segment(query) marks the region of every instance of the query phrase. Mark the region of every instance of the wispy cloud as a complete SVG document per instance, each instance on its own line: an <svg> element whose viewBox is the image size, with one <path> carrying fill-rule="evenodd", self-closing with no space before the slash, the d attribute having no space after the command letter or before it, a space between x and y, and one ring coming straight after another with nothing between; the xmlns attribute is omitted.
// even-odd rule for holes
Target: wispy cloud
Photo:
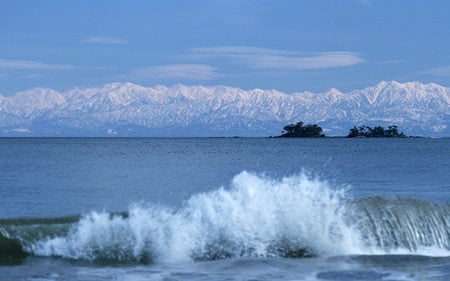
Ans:
<svg viewBox="0 0 450 281"><path fill-rule="evenodd" d="M72 69L75 67L70 65L52 64L48 64L36 61L24 60L16 60L0 59L0 69L9 69L30 70L59 70Z"/></svg>
<svg viewBox="0 0 450 281"><path fill-rule="evenodd" d="M358 53L350 52L326 52L312 53L293 51L289 51L252 47L217 47L213 48L197 48L189 50L189 56L196 58L223 58L232 60L238 63L244 64L251 68L258 69L264 69L307 70L333 68L349 66L362 63L364 60Z"/></svg>
<svg viewBox="0 0 450 281"><path fill-rule="evenodd" d="M130 41L126 40L128 39L111 37L93 36L95 37L89 37L81 41L82 43L93 44L126 44Z"/></svg>
<svg viewBox="0 0 450 281"><path fill-rule="evenodd" d="M406 61L402 60L385 60L387 61L382 61L378 62L378 64L385 65L401 64L406 63Z"/></svg>
<svg viewBox="0 0 450 281"><path fill-rule="evenodd" d="M426 70L421 73L428 74L436 76L450 76L450 65L446 65L448 66L443 66L430 69Z"/></svg>
<svg viewBox="0 0 450 281"><path fill-rule="evenodd" d="M30 74L23 76L23 78L30 79L40 79L45 77L45 75L39 74L33 73L35 74Z"/></svg>
<svg viewBox="0 0 450 281"><path fill-rule="evenodd" d="M208 65L196 64L171 64L169 65L152 66L141 68L135 69L129 76L130 78L139 79L172 78L178 79L193 80L211 80L217 77L216 69Z"/></svg>

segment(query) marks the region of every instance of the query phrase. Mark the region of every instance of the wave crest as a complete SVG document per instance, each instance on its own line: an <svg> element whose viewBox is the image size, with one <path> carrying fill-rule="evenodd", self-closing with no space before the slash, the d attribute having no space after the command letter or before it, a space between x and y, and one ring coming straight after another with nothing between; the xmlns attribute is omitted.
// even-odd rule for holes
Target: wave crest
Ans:
<svg viewBox="0 0 450 281"><path fill-rule="evenodd" d="M171 260L210 259L247 256L255 257L328 255L350 253L355 245L354 231L345 221L345 192L341 190L334 190L325 182L302 174L277 180L247 172L243 172L234 178L230 189L221 188L217 190L192 196L181 209L175 210L162 207L131 206L127 217L93 212L83 217L70 231L67 236L57 237L34 243L32 251L39 255L54 255L72 258L130 260L144 261L153 260Z"/></svg>
<svg viewBox="0 0 450 281"><path fill-rule="evenodd" d="M432 254L450 255L449 205L409 199L389 199L378 197L355 199L348 196L343 188L334 188L327 182L303 173L279 179L242 171L233 180L230 187L194 195L178 209L156 206L132 205L127 214L112 214L105 212L93 212L82 217L63 234L58 233L23 243L25 250L38 255L104 261L137 262L207 260L234 257L298 257L395 253Z"/></svg>

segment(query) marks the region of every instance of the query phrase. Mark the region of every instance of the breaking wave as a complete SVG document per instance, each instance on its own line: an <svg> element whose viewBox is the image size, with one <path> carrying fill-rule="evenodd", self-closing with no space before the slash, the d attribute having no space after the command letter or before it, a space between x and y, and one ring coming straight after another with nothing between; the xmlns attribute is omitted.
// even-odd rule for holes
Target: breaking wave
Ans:
<svg viewBox="0 0 450 281"><path fill-rule="evenodd" d="M348 196L345 189L335 188L327 182L303 173L299 175L276 179L243 171L234 178L230 187L192 196L182 207L175 209L162 206L131 205L127 213L114 214L105 212L93 212L83 216L54 219L0 220L0 249L4 258L17 258L28 254L98 261L149 263L163 261L209 260L236 257L298 257L377 254L411 254L437 256L450 256L450 205L430 202L408 198L389 198L379 197L353 198Z"/></svg>

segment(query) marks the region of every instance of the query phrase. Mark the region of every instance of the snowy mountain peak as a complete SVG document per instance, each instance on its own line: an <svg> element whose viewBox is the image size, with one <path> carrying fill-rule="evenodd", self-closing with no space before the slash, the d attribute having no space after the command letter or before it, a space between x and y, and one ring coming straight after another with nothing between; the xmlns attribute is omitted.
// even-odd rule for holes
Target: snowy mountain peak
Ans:
<svg viewBox="0 0 450 281"><path fill-rule="evenodd" d="M147 88L141 86L133 83L127 82L122 83L118 82L114 83L112 83L104 85L100 90L100 92L109 92L114 91L121 92L140 91L145 91Z"/></svg>
<svg viewBox="0 0 450 281"><path fill-rule="evenodd" d="M378 85L374 87L380 89L385 89L394 90L401 89L411 91L424 91L432 89L446 89L446 88L440 85L434 83L424 84L418 81L408 82L404 83L400 83L396 81L383 81L378 84Z"/></svg>
<svg viewBox="0 0 450 281"><path fill-rule="evenodd" d="M53 108L54 107L65 103L65 99L63 95L56 91L51 89L45 88L36 88L17 93L11 100L19 107L23 105L27 105L34 108L39 109Z"/></svg>
<svg viewBox="0 0 450 281"><path fill-rule="evenodd" d="M335 88L330 88L327 92L328 94L333 95L342 95L343 93L337 89Z"/></svg>

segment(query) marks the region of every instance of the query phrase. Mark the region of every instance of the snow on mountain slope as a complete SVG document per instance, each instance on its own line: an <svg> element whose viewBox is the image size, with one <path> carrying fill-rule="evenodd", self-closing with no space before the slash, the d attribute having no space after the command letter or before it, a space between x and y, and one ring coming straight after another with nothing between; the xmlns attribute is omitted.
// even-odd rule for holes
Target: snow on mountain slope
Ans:
<svg viewBox="0 0 450 281"><path fill-rule="evenodd" d="M61 93L50 89L38 88L27 90L10 97L0 96L0 135L7 136L11 135L90 136L116 135L153 136L259 136L278 135L284 125L302 120L309 123L317 123L323 127L327 135L346 135L351 127L362 124L387 126L395 124L408 135L450 136L450 89L436 84L422 84L418 82L403 83L383 81L377 85L345 94L334 88L322 93L301 93L287 94L274 90L246 90L223 86L210 87L177 85L172 87L160 86L149 88L130 83L114 83L94 88L77 88Z"/></svg>

